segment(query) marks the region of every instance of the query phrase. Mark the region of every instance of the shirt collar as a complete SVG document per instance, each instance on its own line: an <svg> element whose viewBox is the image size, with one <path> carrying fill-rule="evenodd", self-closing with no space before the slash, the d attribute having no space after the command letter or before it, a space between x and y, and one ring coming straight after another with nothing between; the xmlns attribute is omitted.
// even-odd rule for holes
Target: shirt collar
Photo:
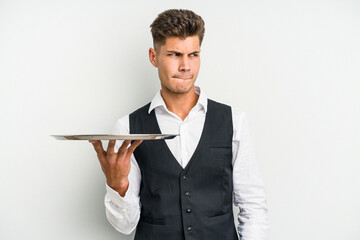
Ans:
<svg viewBox="0 0 360 240"><path fill-rule="evenodd" d="M151 111L156 108L161 107L162 107L167 110L167 108L165 103L161 95L161 90L159 90L154 97L151 102L148 112L150 114ZM202 107L206 114L207 110L207 98L204 92L200 90L200 87L196 86L195 87L195 93L199 95L198 101L195 107L199 105L201 107Z"/></svg>

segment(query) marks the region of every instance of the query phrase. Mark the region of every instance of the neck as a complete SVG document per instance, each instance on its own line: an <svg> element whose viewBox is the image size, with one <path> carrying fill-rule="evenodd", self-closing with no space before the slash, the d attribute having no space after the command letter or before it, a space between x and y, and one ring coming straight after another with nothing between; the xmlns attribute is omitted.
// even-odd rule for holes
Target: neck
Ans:
<svg viewBox="0 0 360 240"><path fill-rule="evenodd" d="M187 93L183 93L179 94L178 93L174 93L163 87L161 92L162 98L163 98L165 103L168 110L172 112L183 120L185 119L191 110L196 104L198 100L199 96L199 95L195 93L195 89L193 86Z"/></svg>

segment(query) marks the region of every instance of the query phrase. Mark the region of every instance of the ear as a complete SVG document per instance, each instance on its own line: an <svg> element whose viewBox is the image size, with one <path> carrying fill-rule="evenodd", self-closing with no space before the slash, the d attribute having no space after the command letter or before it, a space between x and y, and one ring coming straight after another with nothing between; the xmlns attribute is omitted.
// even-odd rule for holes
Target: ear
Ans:
<svg viewBox="0 0 360 240"><path fill-rule="evenodd" d="M156 53L155 49L151 48L149 48L149 59L151 63L154 67L159 67L157 66L156 57Z"/></svg>

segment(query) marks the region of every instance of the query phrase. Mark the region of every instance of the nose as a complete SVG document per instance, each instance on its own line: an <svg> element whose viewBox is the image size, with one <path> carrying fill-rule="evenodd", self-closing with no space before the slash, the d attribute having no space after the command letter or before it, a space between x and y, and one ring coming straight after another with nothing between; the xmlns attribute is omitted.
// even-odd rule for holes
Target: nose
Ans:
<svg viewBox="0 0 360 240"><path fill-rule="evenodd" d="M189 60L186 56L183 56L180 61L179 70L181 72L185 72L190 71L190 67Z"/></svg>

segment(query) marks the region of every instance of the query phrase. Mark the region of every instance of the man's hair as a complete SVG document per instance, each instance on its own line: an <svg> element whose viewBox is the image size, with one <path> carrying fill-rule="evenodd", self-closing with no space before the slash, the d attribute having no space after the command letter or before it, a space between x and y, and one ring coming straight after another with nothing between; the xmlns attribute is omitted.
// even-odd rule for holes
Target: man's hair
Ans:
<svg viewBox="0 0 360 240"><path fill-rule="evenodd" d="M200 46L204 37L205 29L205 24L202 18L191 10L179 9L169 9L159 14L157 18L153 22L150 26L153 39L153 43L155 48L165 44L166 38L173 37L178 37L182 39L191 36L199 36Z"/></svg>

